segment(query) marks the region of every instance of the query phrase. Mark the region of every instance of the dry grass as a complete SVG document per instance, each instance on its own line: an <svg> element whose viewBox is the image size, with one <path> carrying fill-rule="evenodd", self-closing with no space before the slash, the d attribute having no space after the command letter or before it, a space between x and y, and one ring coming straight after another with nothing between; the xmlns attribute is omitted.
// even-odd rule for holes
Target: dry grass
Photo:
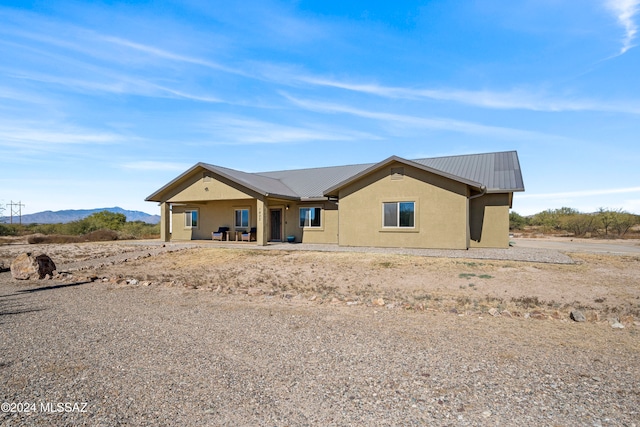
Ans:
<svg viewBox="0 0 640 427"><path fill-rule="evenodd" d="M572 309L583 309L588 317L595 320L608 316L640 318L640 288L636 285L640 273L640 257L630 257L580 254L574 257L579 263L571 265L542 264L508 261L484 261L358 253L335 253L241 250L214 248L197 248L128 263L125 271L118 267L103 271L104 276L113 274L113 269L126 276L149 281L217 292L221 295L263 295L321 303L343 302L353 304L395 307L419 311L433 310L463 313L483 313L493 308L501 312L506 311L517 317L533 311L556 318L566 318Z"/></svg>
<svg viewBox="0 0 640 427"><path fill-rule="evenodd" d="M27 241L30 244L64 244L69 243L92 242L109 241L118 240L119 236L116 231L103 229L91 232L80 236L64 235L55 234L51 235L45 235L39 234L28 236Z"/></svg>

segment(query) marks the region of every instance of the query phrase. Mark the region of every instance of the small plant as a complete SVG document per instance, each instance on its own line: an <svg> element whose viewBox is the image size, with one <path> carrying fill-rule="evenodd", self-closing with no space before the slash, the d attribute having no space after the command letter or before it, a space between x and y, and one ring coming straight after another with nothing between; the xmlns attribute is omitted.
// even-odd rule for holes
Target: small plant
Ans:
<svg viewBox="0 0 640 427"><path fill-rule="evenodd" d="M487 274L484 274L477 276L482 279L490 279L494 277L492 276Z"/></svg>
<svg viewBox="0 0 640 427"><path fill-rule="evenodd" d="M526 297L512 298L511 301L526 308L532 308L537 307L544 304L543 302L539 300L537 296L533 296L535 297Z"/></svg>
<svg viewBox="0 0 640 427"><path fill-rule="evenodd" d="M474 277L477 275L473 273L460 273L459 276L459 278L469 278Z"/></svg>

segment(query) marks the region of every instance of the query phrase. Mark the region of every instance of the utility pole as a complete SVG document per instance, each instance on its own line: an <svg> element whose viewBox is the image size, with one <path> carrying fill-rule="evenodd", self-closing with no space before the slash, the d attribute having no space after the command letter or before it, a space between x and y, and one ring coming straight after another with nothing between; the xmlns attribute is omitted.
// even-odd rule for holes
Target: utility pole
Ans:
<svg viewBox="0 0 640 427"><path fill-rule="evenodd" d="M9 205L10 209L10 224L13 224L13 218L14 216L18 216L19 220L19 224L21 225L21 208L25 206L25 205L20 202L22 201L20 201L16 203L12 201L11 201Z"/></svg>
<svg viewBox="0 0 640 427"><path fill-rule="evenodd" d="M0 206L0 223L4 222L4 211L5 209L3 205L1 203Z"/></svg>

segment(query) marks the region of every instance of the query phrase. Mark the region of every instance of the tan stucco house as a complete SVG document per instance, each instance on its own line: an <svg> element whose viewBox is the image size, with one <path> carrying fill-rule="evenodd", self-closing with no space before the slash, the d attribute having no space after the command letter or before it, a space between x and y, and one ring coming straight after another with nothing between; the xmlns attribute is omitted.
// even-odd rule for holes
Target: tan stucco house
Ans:
<svg viewBox="0 0 640 427"><path fill-rule="evenodd" d="M212 232L224 230L223 239L236 240L242 231L252 231L250 239L260 245L295 238L296 242L338 244L344 246L357 246L467 249L473 247L508 248L509 213L514 192L525 191L517 151L500 152L410 160L392 156L378 163L257 173L249 173L204 163L198 163L148 197L147 201L159 202L161 209L161 238L165 240L183 240L212 239Z"/></svg>

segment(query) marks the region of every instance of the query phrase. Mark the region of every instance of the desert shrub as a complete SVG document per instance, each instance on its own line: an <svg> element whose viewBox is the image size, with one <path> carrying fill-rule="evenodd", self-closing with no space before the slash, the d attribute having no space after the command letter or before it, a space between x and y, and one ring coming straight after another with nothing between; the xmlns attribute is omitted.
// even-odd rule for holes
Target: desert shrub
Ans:
<svg viewBox="0 0 640 427"><path fill-rule="evenodd" d="M527 219L516 212L510 212L509 217L509 229L512 230L522 230L527 224L528 226L528 221Z"/></svg>
<svg viewBox="0 0 640 427"><path fill-rule="evenodd" d="M126 222L123 226L120 231L122 235L121 240L125 235L129 238L155 238L159 237L160 233L160 224L151 224L140 221L133 221L131 222Z"/></svg>
<svg viewBox="0 0 640 427"><path fill-rule="evenodd" d="M549 209L534 215L530 220L530 224L536 226L540 226L548 230L563 230L568 219L576 215L580 215L579 211L575 209L567 207L563 207L558 209Z"/></svg>
<svg viewBox="0 0 640 427"><path fill-rule="evenodd" d="M51 235L38 234L32 235L27 238L27 242L30 244L40 244L45 243L50 244L54 243L58 244L65 243L91 242L102 241L109 241L118 240L119 236L118 232L111 230L101 229L80 236L76 235L50 234Z"/></svg>
<svg viewBox="0 0 640 427"><path fill-rule="evenodd" d="M87 227L93 230L107 229L116 231L121 229L126 222L126 214L110 212L105 210L100 212L95 213L85 218L81 221L85 222Z"/></svg>
<svg viewBox="0 0 640 427"><path fill-rule="evenodd" d="M118 240L119 236L118 232L108 229L101 229L99 230L93 231L82 236L81 236L83 241L92 241L90 242L99 241L109 241Z"/></svg>
<svg viewBox="0 0 640 427"><path fill-rule="evenodd" d="M12 228L5 224L1 223L0 224L0 236L7 236L14 235L15 231Z"/></svg>
<svg viewBox="0 0 640 427"><path fill-rule="evenodd" d="M619 237L623 237L632 227L640 222L638 216L622 211L616 211L612 224L613 229L615 230Z"/></svg>
<svg viewBox="0 0 640 427"><path fill-rule="evenodd" d="M571 232L577 237L586 235L588 233L596 232L596 216L590 214L575 213L571 214L565 215L559 218L559 224L561 229Z"/></svg>

